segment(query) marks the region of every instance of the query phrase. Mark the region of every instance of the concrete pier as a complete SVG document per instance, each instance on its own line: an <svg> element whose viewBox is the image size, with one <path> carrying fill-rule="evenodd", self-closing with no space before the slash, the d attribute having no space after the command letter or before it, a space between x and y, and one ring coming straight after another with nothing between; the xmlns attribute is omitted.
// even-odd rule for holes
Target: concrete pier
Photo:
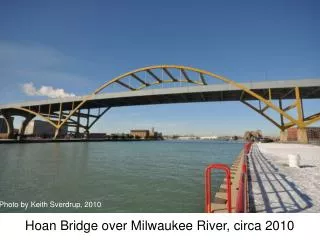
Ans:
<svg viewBox="0 0 320 240"><path fill-rule="evenodd" d="M297 131L297 139L299 143L307 144L309 142L308 138L307 129L305 128L298 128Z"/></svg>

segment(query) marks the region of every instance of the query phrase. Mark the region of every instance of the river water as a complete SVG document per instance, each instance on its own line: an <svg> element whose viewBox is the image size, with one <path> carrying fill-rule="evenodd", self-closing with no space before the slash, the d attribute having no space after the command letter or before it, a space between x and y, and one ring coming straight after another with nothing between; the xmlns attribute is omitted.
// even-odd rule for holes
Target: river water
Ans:
<svg viewBox="0 0 320 240"><path fill-rule="evenodd" d="M7 203L0 208L0 212L155 212L203 212L204 206L204 169L210 163L217 162L231 164L242 149L242 144L233 142L203 141L141 141L139 142L98 142L64 143L16 144L0 144L0 201ZM20 203L21 201L34 206L26 209L9 206L8 203ZM78 205L49 205L54 204L80 203L82 208L77 209ZM37 203L46 202L48 206L35 207Z"/></svg>

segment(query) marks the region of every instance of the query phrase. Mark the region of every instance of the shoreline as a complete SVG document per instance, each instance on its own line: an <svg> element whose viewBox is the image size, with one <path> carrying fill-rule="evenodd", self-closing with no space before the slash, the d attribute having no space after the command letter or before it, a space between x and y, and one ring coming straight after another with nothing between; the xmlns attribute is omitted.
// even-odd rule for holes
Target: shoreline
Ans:
<svg viewBox="0 0 320 240"><path fill-rule="evenodd" d="M133 142L160 141L169 141L190 142L197 142L197 141L201 142L208 141L216 143L230 143L228 144L237 143L245 143L241 141L217 140L190 140L170 139L112 139L100 138L96 138L94 139L43 139L24 139L20 140L14 139L0 139L0 144L18 144L39 143L56 143L81 142Z"/></svg>
<svg viewBox="0 0 320 240"><path fill-rule="evenodd" d="M8 139L5 140L0 140L0 144L22 144L41 143L57 143L80 142L103 142L107 141L114 142L120 142L139 141L163 141L159 139L54 139L28 139L22 140Z"/></svg>

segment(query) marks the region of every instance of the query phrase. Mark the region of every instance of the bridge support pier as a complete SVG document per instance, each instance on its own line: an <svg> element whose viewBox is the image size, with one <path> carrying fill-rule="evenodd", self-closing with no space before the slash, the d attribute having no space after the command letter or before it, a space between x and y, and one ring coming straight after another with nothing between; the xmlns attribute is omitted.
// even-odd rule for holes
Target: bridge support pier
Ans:
<svg viewBox="0 0 320 240"><path fill-rule="evenodd" d="M87 139L89 138L89 130L87 128L84 132L84 138Z"/></svg>
<svg viewBox="0 0 320 240"><path fill-rule="evenodd" d="M10 113L6 111L2 111L2 113L5 123L6 121L7 131L7 138L9 139L13 139L14 137L14 130L13 119Z"/></svg>
<svg viewBox="0 0 320 240"><path fill-rule="evenodd" d="M30 122L35 116L36 115L29 114L25 116L25 119L22 123L20 130L20 136L24 136L25 135L25 131L27 126Z"/></svg>
<svg viewBox="0 0 320 240"><path fill-rule="evenodd" d="M297 142L303 144L308 144L309 140L308 138L307 129L305 128L297 128ZM280 131L280 142L288 142L288 132L287 130L284 130Z"/></svg>
<svg viewBox="0 0 320 240"><path fill-rule="evenodd" d="M55 139L59 136L60 132L60 128L56 128L55 131L55 133L53 139Z"/></svg>
<svg viewBox="0 0 320 240"><path fill-rule="evenodd" d="M287 130L281 130L280 133L280 142L286 142L287 140L287 134L288 136Z"/></svg>
<svg viewBox="0 0 320 240"><path fill-rule="evenodd" d="M78 110L77 113L77 122L75 136L77 138L79 138L80 134L80 110Z"/></svg>
<svg viewBox="0 0 320 240"><path fill-rule="evenodd" d="M309 140L308 142L308 138L307 129L305 128L298 128L297 131L297 141L300 143L304 144L308 144Z"/></svg>

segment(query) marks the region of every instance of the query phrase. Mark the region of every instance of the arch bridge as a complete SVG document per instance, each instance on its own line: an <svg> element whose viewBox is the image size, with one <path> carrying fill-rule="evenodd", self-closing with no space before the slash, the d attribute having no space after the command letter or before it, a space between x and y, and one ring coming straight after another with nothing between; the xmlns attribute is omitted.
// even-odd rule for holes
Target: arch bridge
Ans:
<svg viewBox="0 0 320 240"><path fill-rule="evenodd" d="M78 97L61 98L12 104L0 105L0 113L3 117L7 127L7 138L13 138L13 125L12 116L20 116L25 118L20 128L20 135L24 135L26 127L31 120L37 117L51 124L55 130L55 138L59 137L59 132L64 125L74 129L76 135L82 130L88 133L93 125L107 112L113 107L140 105L219 101L239 101L262 116L280 129L282 136L287 129L294 126L298 127L298 141L308 143L306 127L320 120L320 114L319 109L312 109L316 112L309 116L305 116L303 106L303 99L320 99L320 79L289 80L283 81L269 81L252 83L239 83L211 72L196 68L176 65L156 65L142 68L123 74L106 82L89 95ZM284 100L291 100L290 104L284 107ZM279 117L275 118L270 112L276 113Z"/></svg>

